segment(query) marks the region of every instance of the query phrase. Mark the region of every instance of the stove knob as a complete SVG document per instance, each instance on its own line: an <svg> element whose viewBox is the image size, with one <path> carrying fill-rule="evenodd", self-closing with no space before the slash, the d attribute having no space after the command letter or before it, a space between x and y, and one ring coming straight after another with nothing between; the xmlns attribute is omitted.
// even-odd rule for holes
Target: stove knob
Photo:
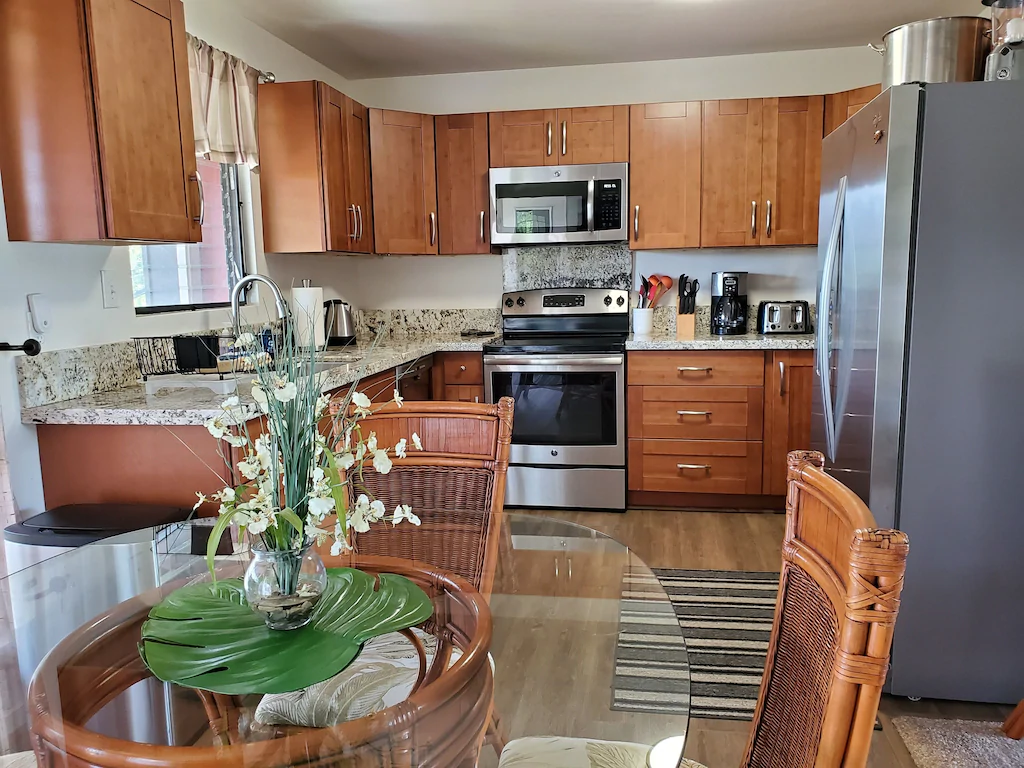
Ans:
<svg viewBox="0 0 1024 768"><path fill-rule="evenodd" d="M609 295L604 298L604 304L607 306L611 306L612 302L612 297Z"/></svg>
<svg viewBox="0 0 1024 768"><path fill-rule="evenodd" d="M520 296L516 301L516 303L519 307L523 307L527 304L524 298Z"/></svg>
<svg viewBox="0 0 1024 768"><path fill-rule="evenodd" d="M505 306L509 308L513 307L514 303L513 299L509 298L508 297L505 301Z"/></svg>
<svg viewBox="0 0 1024 768"><path fill-rule="evenodd" d="M619 296L616 301L616 304L621 307L625 304L625 300L623 296Z"/></svg>

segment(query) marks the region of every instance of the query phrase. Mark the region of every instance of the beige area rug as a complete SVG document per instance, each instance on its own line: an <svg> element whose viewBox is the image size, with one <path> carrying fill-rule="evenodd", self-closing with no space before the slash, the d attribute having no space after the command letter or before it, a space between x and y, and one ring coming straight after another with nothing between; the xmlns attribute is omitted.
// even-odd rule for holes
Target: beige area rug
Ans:
<svg viewBox="0 0 1024 768"><path fill-rule="evenodd" d="M1000 730L1001 723L964 720L954 720L912 717L896 717L891 721L908 749L918 768L1019 768L1024 765L1024 741L1016 741L1005 736Z"/></svg>

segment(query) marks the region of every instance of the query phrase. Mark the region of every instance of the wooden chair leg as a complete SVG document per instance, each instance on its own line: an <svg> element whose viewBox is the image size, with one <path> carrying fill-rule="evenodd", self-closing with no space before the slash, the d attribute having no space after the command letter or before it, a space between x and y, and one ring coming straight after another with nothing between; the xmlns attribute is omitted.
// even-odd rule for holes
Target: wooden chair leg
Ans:
<svg viewBox="0 0 1024 768"><path fill-rule="evenodd" d="M1010 738L1020 740L1024 737L1024 700L1022 700L1004 723L1002 727L1003 732Z"/></svg>
<svg viewBox="0 0 1024 768"><path fill-rule="evenodd" d="M499 757L504 749L509 740L507 732L499 712L496 708L492 707L492 711L488 723L486 731L485 742L491 745Z"/></svg>

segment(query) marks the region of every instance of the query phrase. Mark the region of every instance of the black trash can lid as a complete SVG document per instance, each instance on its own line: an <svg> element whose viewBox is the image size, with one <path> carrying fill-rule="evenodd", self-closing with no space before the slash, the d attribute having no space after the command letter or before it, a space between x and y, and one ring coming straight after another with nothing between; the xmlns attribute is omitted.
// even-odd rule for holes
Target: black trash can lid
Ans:
<svg viewBox="0 0 1024 768"><path fill-rule="evenodd" d="M191 514L191 510L176 507L139 504L112 504L74 504L57 507L10 526L4 529L4 540L14 543L41 546L68 547L82 546L113 535L184 520Z"/></svg>

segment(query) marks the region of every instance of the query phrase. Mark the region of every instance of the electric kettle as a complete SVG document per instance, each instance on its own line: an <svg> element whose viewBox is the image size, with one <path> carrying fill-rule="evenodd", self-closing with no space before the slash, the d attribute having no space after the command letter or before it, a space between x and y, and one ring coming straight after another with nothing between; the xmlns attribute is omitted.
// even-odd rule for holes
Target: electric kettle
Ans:
<svg viewBox="0 0 1024 768"><path fill-rule="evenodd" d="M327 342L328 346L343 346L354 342L356 333L350 304L340 299L332 299L324 302Z"/></svg>

